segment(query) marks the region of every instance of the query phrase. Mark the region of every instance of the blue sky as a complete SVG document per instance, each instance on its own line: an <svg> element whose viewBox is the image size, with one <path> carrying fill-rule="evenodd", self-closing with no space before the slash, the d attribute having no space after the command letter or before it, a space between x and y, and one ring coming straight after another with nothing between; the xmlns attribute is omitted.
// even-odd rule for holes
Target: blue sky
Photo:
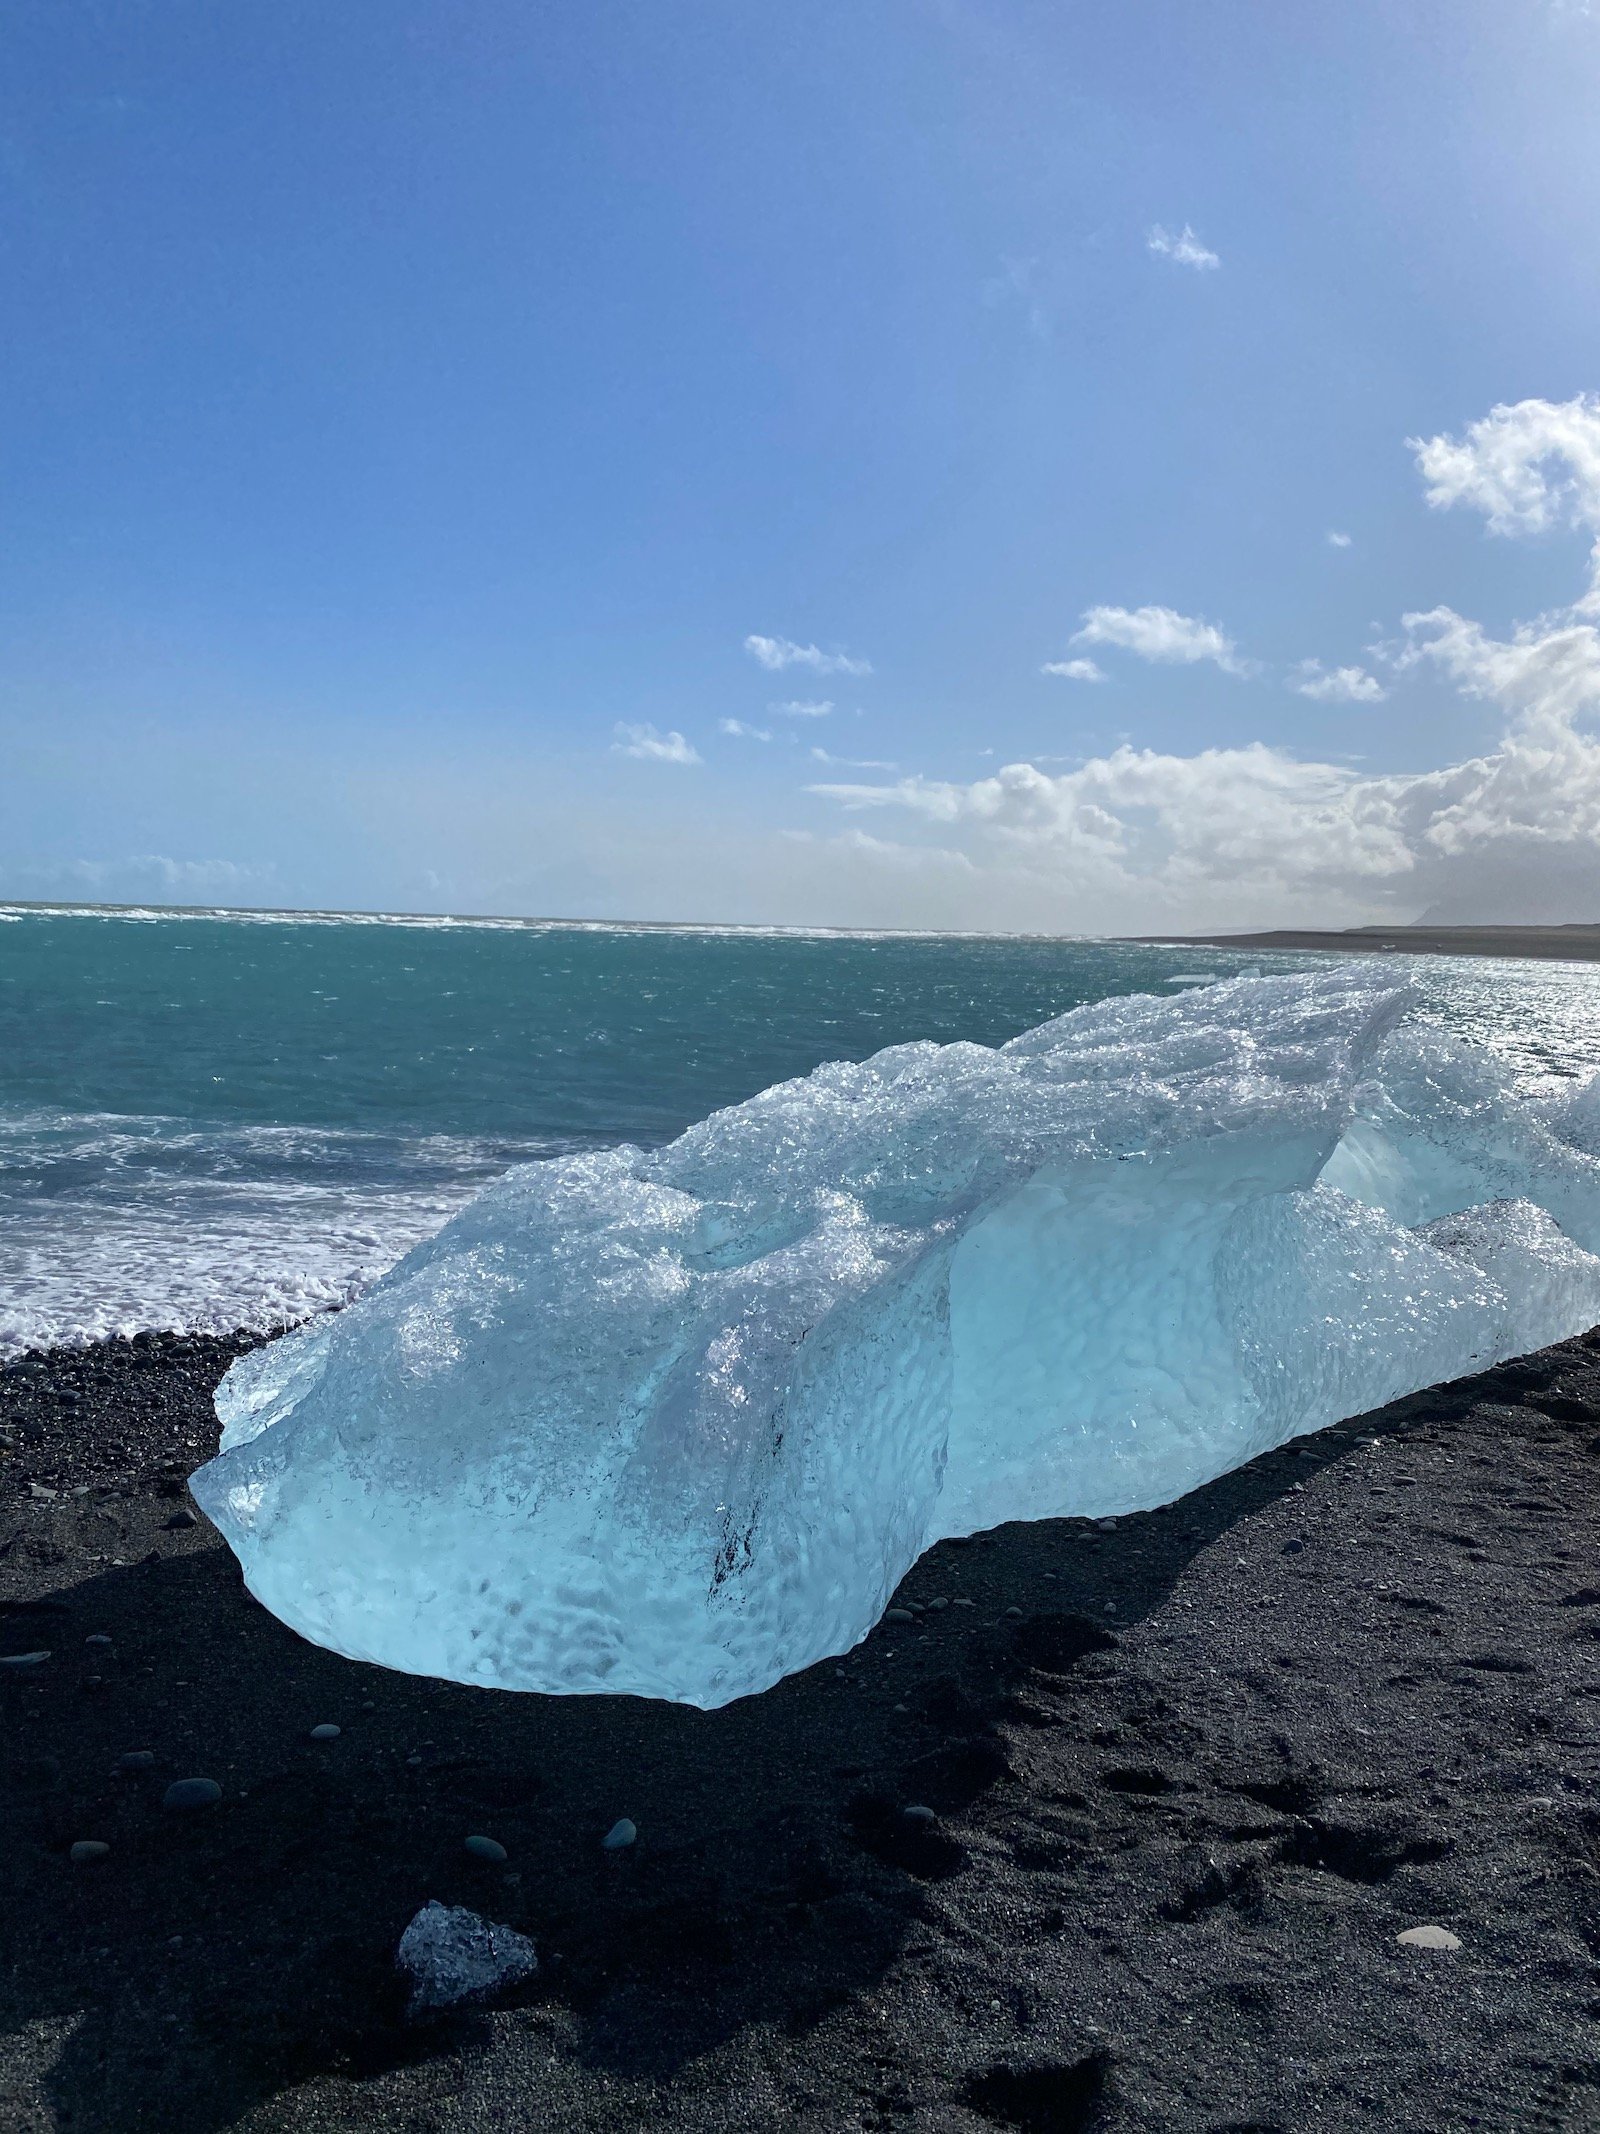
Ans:
<svg viewBox="0 0 1600 2134"><path fill-rule="evenodd" d="M8 324L0 361L0 894L821 923L1105 929L1417 916L1600 918L1600 669L1590 557L1600 506L1600 14L1537 0L1248 4L706 4L83 4L18 0L0 28L0 169Z"/></svg>

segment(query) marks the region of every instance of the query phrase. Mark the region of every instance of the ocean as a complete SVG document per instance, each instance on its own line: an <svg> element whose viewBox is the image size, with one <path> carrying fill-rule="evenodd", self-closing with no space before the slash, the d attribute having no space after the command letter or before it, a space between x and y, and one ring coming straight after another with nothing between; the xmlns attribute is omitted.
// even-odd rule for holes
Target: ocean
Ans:
<svg viewBox="0 0 1600 2134"><path fill-rule="evenodd" d="M1066 939L787 932L327 915L98 911L0 905L0 1354L158 1327L216 1331L281 1324L351 1297L505 1167L591 1145L660 1143L710 1111L833 1058L857 1058L908 1039L998 1041L1088 1000L1178 987L1247 968L1292 969L1304 958ZM1431 1017L1505 1056L1529 1093L1600 1067L1600 965L1405 958Z"/></svg>

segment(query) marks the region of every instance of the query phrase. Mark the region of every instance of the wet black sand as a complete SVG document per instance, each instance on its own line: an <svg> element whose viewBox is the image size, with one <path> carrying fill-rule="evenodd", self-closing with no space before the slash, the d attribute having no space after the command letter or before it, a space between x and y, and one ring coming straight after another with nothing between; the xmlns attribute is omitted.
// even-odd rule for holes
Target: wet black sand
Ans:
<svg viewBox="0 0 1600 2134"><path fill-rule="evenodd" d="M389 1675L308 1648L245 1596L231 1555L203 1521L185 1527L182 1478L215 1441L208 1391L238 1343L157 1339L0 1373L0 1654L50 1649L35 1669L0 1669L0 2127L35 2130L498 2129L1113 2130L1600 2129L1600 1553L1595 1544L1600 1337L1589 1337L1271 1456L1171 1508L1098 1531L1078 1521L1011 1527L924 1559L904 1594L949 1606L879 1629L860 1652L716 1715L619 1700L518 1698ZM429 1896L470 1905L537 1938L543 1975L506 2007L408 2027L390 1961L404 1923ZM221 1805L185 1818L161 1810L167 1780L199 1773L223 1784ZM1397 1932L1434 1921L1458 1933L1457 1955L1402 1949ZM509 1864L482 1867L461 1850L470 1831L500 1839ZM599 1837L622 1814L640 1826L632 1852L603 1854ZM113 1778L117 1755L145 1748L152 1771ZM71 1864L76 1839L110 1843L98 1864ZM937 1810L932 1829L902 1819L909 1802Z"/></svg>

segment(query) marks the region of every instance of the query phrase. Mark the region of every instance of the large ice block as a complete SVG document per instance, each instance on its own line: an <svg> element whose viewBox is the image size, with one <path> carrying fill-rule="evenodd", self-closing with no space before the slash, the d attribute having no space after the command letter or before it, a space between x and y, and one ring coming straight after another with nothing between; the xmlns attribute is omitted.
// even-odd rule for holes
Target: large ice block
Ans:
<svg viewBox="0 0 1600 2134"><path fill-rule="evenodd" d="M936 1539L1015 1518L1117 1513L1166 1501L1288 1438L1600 1322L1600 1160L1585 1152L1594 1105L1522 1103L1491 1058L1412 1023L1409 988L1373 965L1225 982L1172 999L1120 999L1076 1010L1003 1046L910 1044L771 1088L648 1154L628 1146L511 1171L352 1305L242 1359L218 1389L224 1449L192 1482L259 1599L312 1641L392 1667L508 1689L641 1694L715 1707L860 1640L914 1559Z"/></svg>

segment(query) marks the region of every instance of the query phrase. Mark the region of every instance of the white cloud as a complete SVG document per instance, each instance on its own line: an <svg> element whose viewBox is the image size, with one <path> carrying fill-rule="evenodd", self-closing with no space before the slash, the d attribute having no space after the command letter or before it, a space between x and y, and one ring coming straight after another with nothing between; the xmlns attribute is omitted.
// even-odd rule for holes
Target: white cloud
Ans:
<svg viewBox="0 0 1600 2134"><path fill-rule="evenodd" d="M1497 638L1447 606L1404 616L1405 644L1390 658L1399 673L1430 664L1467 694L1498 705L1506 722L1499 744L1479 756L1425 772L1375 775L1345 764L1305 761L1261 743L1182 756L1125 746L1056 774L1019 762L967 783L904 776L887 783L830 783L811 790L847 811L895 814L940 832L941 848L971 857L989 910L1017 914L1023 923L1124 931L1405 920L1425 913L1440 920L1600 920L1600 624L1583 602ZM1551 508L1508 473L1496 430L1491 474L1442 460L1462 498L1503 519L1511 510L1536 520ZM1303 661L1296 686L1324 700L1374 702L1382 686L1362 667L1327 670ZM1582 511L1582 455L1570 455L1564 514ZM1127 640L1126 611L1109 611L1118 643Z"/></svg>
<svg viewBox="0 0 1600 2134"><path fill-rule="evenodd" d="M1437 509L1465 504L1483 513L1492 532L1503 535L1536 534L1566 525L1596 534L1590 590L1579 606L1588 612L1600 608L1600 395L1581 394L1561 404L1535 398L1496 406L1489 415L1470 425L1461 440L1445 435L1407 439L1426 484L1427 501Z"/></svg>
<svg viewBox="0 0 1600 2134"><path fill-rule="evenodd" d="M1105 681L1108 677L1093 659L1085 657L1076 659L1044 663L1040 670L1043 675L1080 682L1097 683Z"/></svg>
<svg viewBox="0 0 1600 2134"><path fill-rule="evenodd" d="M789 700L769 704L768 711L777 716L795 718L819 718L829 716L834 708L833 700Z"/></svg>
<svg viewBox="0 0 1600 2134"><path fill-rule="evenodd" d="M820 674L840 673L855 676L867 676L873 671L869 662L841 653L826 653L813 644L801 645L787 639L751 634L744 641L744 649L763 667L770 671L779 671L792 667L806 667Z"/></svg>
<svg viewBox="0 0 1600 2134"><path fill-rule="evenodd" d="M1329 545L1337 549L1349 549L1352 545L1352 537L1347 533L1335 530L1328 530L1326 540Z"/></svg>
<svg viewBox="0 0 1600 2134"><path fill-rule="evenodd" d="M726 736L749 738L761 742L770 742L773 737L771 731L758 728L736 718L724 717L718 721L718 731Z"/></svg>
<svg viewBox="0 0 1600 2134"><path fill-rule="evenodd" d="M681 733L673 730L664 734L648 723L616 722L612 751L636 758L685 765L699 764L703 759Z"/></svg>
<svg viewBox="0 0 1600 2134"><path fill-rule="evenodd" d="M1160 605L1148 605L1132 610L1116 606L1095 606L1085 612L1082 625L1071 642L1113 646L1130 651L1146 661L1185 664L1208 661L1237 676L1249 672L1249 664L1239 658L1232 640L1216 626Z"/></svg>
<svg viewBox="0 0 1600 2134"><path fill-rule="evenodd" d="M852 759L833 755L821 747L813 747L808 751L812 760L829 767L894 772L899 767L891 762L872 759Z"/></svg>
<svg viewBox="0 0 1600 2134"><path fill-rule="evenodd" d="M1300 661L1292 686L1300 695L1322 702L1372 703L1384 700L1388 693L1375 676L1359 665L1351 665L1325 670L1317 659Z"/></svg>
<svg viewBox="0 0 1600 2134"><path fill-rule="evenodd" d="M1147 249L1154 255L1170 259L1176 264L1198 270L1217 269L1221 264L1219 255L1202 244L1191 226L1186 223L1181 232L1174 235L1158 223L1147 232Z"/></svg>

